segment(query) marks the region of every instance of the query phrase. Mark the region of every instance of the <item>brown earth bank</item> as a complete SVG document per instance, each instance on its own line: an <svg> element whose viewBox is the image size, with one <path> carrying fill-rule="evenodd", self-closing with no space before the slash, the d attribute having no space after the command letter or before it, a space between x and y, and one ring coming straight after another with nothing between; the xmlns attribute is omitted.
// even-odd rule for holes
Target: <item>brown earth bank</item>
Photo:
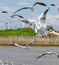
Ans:
<svg viewBox="0 0 59 65"><path fill-rule="evenodd" d="M14 46L14 43L16 43L24 46L25 45L30 42L30 41L34 39L33 43L32 41L32 46L59 46L59 37L53 38L44 38L32 37L22 37L16 36L13 36L9 37L0 37L0 45L3 46Z"/></svg>

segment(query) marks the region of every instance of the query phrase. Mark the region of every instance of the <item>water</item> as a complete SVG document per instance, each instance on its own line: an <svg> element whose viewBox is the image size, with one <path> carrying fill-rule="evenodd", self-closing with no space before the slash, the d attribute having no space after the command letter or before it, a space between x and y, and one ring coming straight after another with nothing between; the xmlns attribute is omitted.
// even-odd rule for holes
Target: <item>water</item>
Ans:
<svg viewBox="0 0 59 65"><path fill-rule="evenodd" d="M52 51L55 52L59 53L59 47L43 47L45 46L39 47L31 47L30 50L23 49L15 46L0 46L0 60L2 58L5 62L6 59L11 61L15 64L13 65L59 65L59 57L58 59L55 55L49 56L50 55L39 58L41 59L36 59L36 57L37 57L42 54L42 53L51 51L52 53Z"/></svg>

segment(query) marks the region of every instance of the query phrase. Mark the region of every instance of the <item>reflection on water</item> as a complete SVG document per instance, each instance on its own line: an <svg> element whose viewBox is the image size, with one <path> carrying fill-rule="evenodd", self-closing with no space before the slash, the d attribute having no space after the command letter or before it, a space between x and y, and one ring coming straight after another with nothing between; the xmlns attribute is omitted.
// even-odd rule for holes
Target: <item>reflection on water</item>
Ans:
<svg viewBox="0 0 59 65"><path fill-rule="evenodd" d="M15 65L59 65L59 57L58 59L55 55L49 56L50 55L39 58L41 59L36 59L36 57L42 54L42 53L51 51L52 53L52 51L55 52L59 53L59 47L43 47L45 46L41 47L31 47L30 50L23 49L18 47L12 46L0 46L0 60L2 58L4 62L6 59L9 60L11 63L11 60L14 64Z"/></svg>

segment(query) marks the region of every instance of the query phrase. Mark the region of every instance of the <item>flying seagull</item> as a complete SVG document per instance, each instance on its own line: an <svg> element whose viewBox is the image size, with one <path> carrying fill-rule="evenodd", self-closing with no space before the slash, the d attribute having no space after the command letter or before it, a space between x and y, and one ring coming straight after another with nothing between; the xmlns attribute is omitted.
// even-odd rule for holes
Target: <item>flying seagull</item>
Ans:
<svg viewBox="0 0 59 65"><path fill-rule="evenodd" d="M14 45L21 48L26 49L30 50L29 49L28 45L29 47L31 45L33 40L25 46L20 45L16 43Z"/></svg>
<svg viewBox="0 0 59 65"><path fill-rule="evenodd" d="M46 52L42 54L35 59L38 59L42 57L42 56L49 55L56 55L57 57L58 58L59 58L59 54L55 52Z"/></svg>
<svg viewBox="0 0 59 65"><path fill-rule="evenodd" d="M38 22L37 27L38 31L41 31L42 36L43 35L48 35L44 33L46 32L45 31L47 28L46 21L46 17L48 10L49 12L50 7L44 11L45 12L41 14L38 18ZM37 32L39 33L41 32L39 32Z"/></svg>

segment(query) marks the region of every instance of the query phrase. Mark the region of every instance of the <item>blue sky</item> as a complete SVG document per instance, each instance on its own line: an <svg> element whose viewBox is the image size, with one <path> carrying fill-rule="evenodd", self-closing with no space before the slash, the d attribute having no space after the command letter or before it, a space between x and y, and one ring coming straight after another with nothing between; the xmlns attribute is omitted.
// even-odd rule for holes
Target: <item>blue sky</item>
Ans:
<svg viewBox="0 0 59 65"><path fill-rule="evenodd" d="M40 16L40 14L44 12L48 7L49 6L50 6L51 3L55 3L58 7L59 5L59 0L0 0L0 29L5 29L5 27L4 23L7 22L8 22L10 27L12 28L16 28L23 27L23 23L18 19L20 18L15 18L13 19L11 18L6 14L1 13L1 11L5 10L9 12L11 14L12 13L18 9L25 6L30 6L37 1L46 3L48 5L47 7L40 6L36 5L35 8L34 12L33 12L30 10L23 10L17 13L22 15L26 18L31 18L32 17L37 18L35 17ZM47 21L46 19L47 25L52 25L54 29L58 30L59 32L59 20L56 19L59 18L59 13L57 9L55 8L57 7L51 7L47 15ZM26 23L25 26L27 26Z"/></svg>

